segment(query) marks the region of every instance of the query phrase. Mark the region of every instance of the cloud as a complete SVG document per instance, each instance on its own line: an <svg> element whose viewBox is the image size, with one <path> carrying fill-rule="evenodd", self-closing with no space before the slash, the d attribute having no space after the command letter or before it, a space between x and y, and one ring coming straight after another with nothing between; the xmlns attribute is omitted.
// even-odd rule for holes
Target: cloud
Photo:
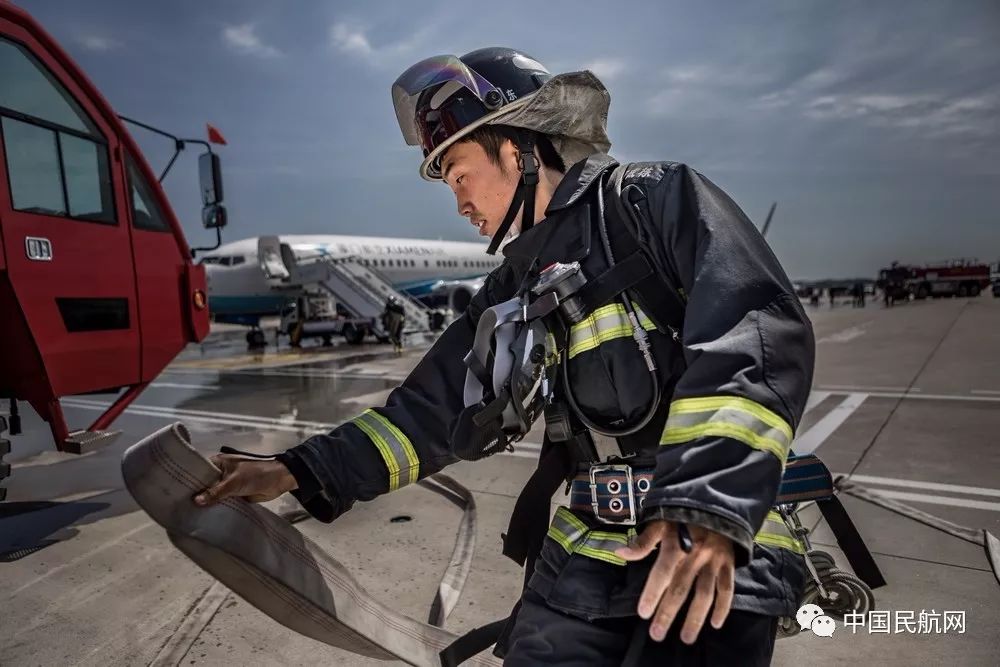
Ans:
<svg viewBox="0 0 1000 667"><path fill-rule="evenodd" d="M274 58L279 57L283 54L274 47L264 44L256 34L254 25L248 23L235 26L226 26L222 33L225 43L239 53L266 58Z"/></svg>
<svg viewBox="0 0 1000 667"><path fill-rule="evenodd" d="M337 51L351 57L364 59L367 63L379 68L400 68L410 63L414 53L418 52L428 41L431 32L429 28L421 28L411 31L409 37L394 42L378 43L369 36L370 30L361 26L344 22L337 22L329 29L329 43Z"/></svg>
<svg viewBox="0 0 1000 667"><path fill-rule="evenodd" d="M122 47L122 43L112 39L93 34L79 35L77 40L82 47L88 51L105 52Z"/></svg>
<svg viewBox="0 0 1000 667"><path fill-rule="evenodd" d="M584 64L583 69L590 70L601 79L610 81L626 70L627 64L624 59L611 57L609 58L599 58Z"/></svg>
<svg viewBox="0 0 1000 667"><path fill-rule="evenodd" d="M330 35L331 42L335 48L345 53L364 56L370 55L373 50L368 38L362 30L351 27L344 23L338 23L331 26Z"/></svg>
<svg viewBox="0 0 1000 667"><path fill-rule="evenodd" d="M1000 114L1000 95L983 95L956 97L923 93L918 94L849 94L827 95L815 98L805 104L804 113L807 117L820 120L853 120L860 119L883 127L914 128L937 135L949 135L964 134L975 136L988 136L996 132L997 126L996 119Z"/></svg>

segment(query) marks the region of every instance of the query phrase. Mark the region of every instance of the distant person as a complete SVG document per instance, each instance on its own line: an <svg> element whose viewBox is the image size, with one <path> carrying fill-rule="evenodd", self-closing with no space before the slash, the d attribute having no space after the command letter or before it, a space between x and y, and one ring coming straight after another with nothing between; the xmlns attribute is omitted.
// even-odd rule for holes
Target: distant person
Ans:
<svg viewBox="0 0 1000 667"><path fill-rule="evenodd" d="M395 353L400 354L402 350L402 336L405 323L405 310L397 296L390 296L386 302L385 309L382 316L384 326L389 335Z"/></svg>
<svg viewBox="0 0 1000 667"><path fill-rule="evenodd" d="M828 288L828 294L829 304L831 308L834 307L835 303L835 293L833 288L831 287L832 288Z"/></svg>
<svg viewBox="0 0 1000 667"><path fill-rule="evenodd" d="M810 293L810 304L815 307L818 307L820 303L820 291L817 287L812 287Z"/></svg>

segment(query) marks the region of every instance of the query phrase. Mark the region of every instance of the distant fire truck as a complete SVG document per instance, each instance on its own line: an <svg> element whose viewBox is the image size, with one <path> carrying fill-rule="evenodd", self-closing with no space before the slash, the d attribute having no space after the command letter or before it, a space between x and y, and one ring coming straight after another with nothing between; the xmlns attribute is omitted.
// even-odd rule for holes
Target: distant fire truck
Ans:
<svg viewBox="0 0 1000 667"><path fill-rule="evenodd" d="M3 432L19 433L18 401L26 401L48 423L58 450L78 454L110 441L117 433L107 430L111 423L189 342L203 340L209 329L205 269L193 263L193 255L159 182L187 143L203 144L208 150L199 157L204 225L216 230L217 244L226 221L219 161L208 142L178 138L140 123L135 124L174 140L174 157L158 180L117 114L83 72L45 30L21 8L0 0L0 315L0 399L7 414L0 417L0 481L11 472L3 458L11 447ZM118 392L117 400L86 430L69 429L58 398L77 394ZM218 133L209 128L209 141L225 143Z"/></svg>
<svg viewBox="0 0 1000 667"><path fill-rule="evenodd" d="M990 264L968 259L960 259L920 266L902 265L894 262L892 266L880 271L878 286L891 294L894 299L905 298L912 294L916 299L945 296L974 297L990 286Z"/></svg>

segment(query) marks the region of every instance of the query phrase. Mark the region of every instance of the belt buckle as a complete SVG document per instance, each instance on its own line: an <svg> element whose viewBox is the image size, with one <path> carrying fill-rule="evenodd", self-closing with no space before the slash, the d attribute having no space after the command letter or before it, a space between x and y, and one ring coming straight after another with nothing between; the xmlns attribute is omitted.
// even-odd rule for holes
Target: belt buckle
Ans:
<svg viewBox="0 0 1000 667"><path fill-rule="evenodd" d="M636 525L636 506L633 485L633 479L631 466L624 464L598 464L590 467L589 473L591 498L594 515L598 522L615 525ZM607 518L600 515L600 508L598 499L596 474L605 472L623 472L626 478L625 484L627 488L628 508L628 516L620 519Z"/></svg>

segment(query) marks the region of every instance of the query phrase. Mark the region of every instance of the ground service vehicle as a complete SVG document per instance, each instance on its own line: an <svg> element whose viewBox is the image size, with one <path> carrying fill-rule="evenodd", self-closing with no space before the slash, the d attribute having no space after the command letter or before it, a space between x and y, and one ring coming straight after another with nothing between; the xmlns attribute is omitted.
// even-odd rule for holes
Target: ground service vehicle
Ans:
<svg viewBox="0 0 1000 667"><path fill-rule="evenodd" d="M891 267L881 270L878 283L880 288L890 290L894 299L904 300L911 294L917 299L946 296L974 297L990 286L990 268L988 264L968 259L960 259L929 264L923 266L901 265L895 262Z"/></svg>
<svg viewBox="0 0 1000 667"><path fill-rule="evenodd" d="M6 427L15 435L21 430L17 401L27 401L49 425L58 450L80 454L113 438L109 425L189 342L203 340L209 328L204 268L193 263L192 253L162 188L120 119L82 71L44 29L22 9L0 0L0 314L0 407L9 408L7 419L0 419L0 437ZM186 143L200 143L209 149L199 160L205 226L219 230L226 222L218 158L206 141L175 139L175 158ZM121 391L116 401L85 430L69 430L59 402L61 396ZM2 460L11 444L0 438L0 479L10 472Z"/></svg>
<svg viewBox="0 0 1000 667"><path fill-rule="evenodd" d="M982 291L990 286L990 268L988 264L977 260L959 259L912 268L911 289L917 299L941 296L978 296Z"/></svg>

